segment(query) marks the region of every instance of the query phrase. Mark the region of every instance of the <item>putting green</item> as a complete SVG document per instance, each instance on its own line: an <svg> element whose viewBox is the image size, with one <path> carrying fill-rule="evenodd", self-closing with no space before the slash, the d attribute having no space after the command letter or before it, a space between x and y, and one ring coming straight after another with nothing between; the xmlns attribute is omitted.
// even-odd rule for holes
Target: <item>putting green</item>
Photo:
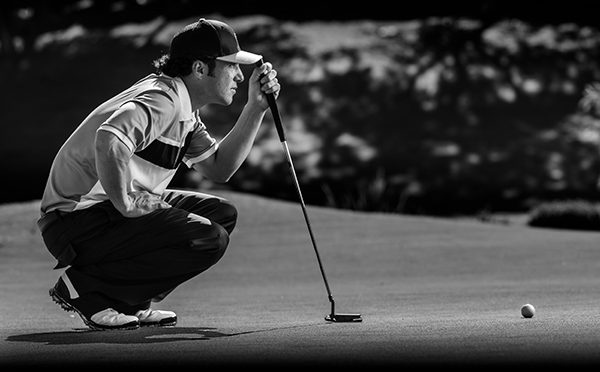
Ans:
<svg viewBox="0 0 600 372"><path fill-rule="evenodd" d="M217 265L183 285L155 307L177 311L180 321L176 328L110 332L87 332L81 320L59 309L46 293L59 276L35 226L38 202L0 205L0 312L2 319L0 334L0 365L93 363L162 365L167 364L262 364L266 365L316 363L350 366L388 364L489 363L594 363L600 360L598 310L600 306L600 237L598 233L536 229L521 225L494 225L472 221L395 215L359 213L308 206L308 212L339 313L362 313L363 323L337 324L324 321L330 305L299 205L239 193L214 191L237 204L240 218L227 252ZM527 302L537 307L534 318L523 319L519 309Z"/></svg>

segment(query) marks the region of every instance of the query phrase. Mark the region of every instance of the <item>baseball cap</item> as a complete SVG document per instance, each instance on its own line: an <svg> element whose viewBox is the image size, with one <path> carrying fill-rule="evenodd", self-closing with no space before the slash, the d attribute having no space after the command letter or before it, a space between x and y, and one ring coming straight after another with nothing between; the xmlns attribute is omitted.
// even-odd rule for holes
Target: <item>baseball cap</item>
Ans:
<svg viewBox="0 0 600 372"><path fill-rule="evenodd" d="M220 21L202 18L197 21L186 26L173 37L170 47L170 55L172 58L181 57L190 57L194 58L207 57L229 62L243 64L252 64L260 60L263 56L241 50L235 32L230 26L225 23Z"/></svg>

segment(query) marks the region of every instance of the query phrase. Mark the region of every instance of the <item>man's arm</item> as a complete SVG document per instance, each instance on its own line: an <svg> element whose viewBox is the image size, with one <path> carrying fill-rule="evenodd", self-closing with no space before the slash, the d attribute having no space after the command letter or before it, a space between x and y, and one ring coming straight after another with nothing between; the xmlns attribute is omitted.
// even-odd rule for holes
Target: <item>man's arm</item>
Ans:
<svg viewBox="0 0 600 372"><path fill-rule="evenodd" d="M212 156L201 162L194 164L193 168L200 172L206 177L216 182L226 183L238 169L247 157L252 147L265 113L265 110L257 110L247 106L243 110L235 125L232 129L219 143L219 148Z"/></svg>
<svg viewBox="0 0 600 372"><path fill-rule="evenodd" d="M254 69L249 81L249 88L248 101L231 131L222 139L216 152L204 161L194 164L193 168L197 170L210 179L217 182L227 182L238 169L249 154L269 104L264 93L272 93L277 97L280 87L276 78L276 72L270 63L265 63L261 67Z"/></svg>
<svg viewBox="0 0 600 372"><path fill-rule="evenodd" d="M162 200L158 196L145 192L127 193L127 186L130 179L128 168L128 164L132 154L128 147L115 135L109 131L99 130L96 135L95 149L96 157L96 167L99 179L102 186L116 209L124 216L130 218L138 217L149 213L157 209L168 208L171 206Z"/></svg>

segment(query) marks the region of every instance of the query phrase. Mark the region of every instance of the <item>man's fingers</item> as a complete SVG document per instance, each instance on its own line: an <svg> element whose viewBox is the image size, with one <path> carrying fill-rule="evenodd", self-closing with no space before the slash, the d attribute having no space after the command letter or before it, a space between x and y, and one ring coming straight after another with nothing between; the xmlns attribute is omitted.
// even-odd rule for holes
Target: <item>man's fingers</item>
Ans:
<svg viewBox="0 0 600 372"><path fill-rule="evenodd" d="M270 62L264 62L261 66L257 67L258 78L258 82L260 86L260 90L264 93L269 94L273 94L277 98L279 94L281 87L277 78L277 71L275 70Z"/></svg>
<svg viewBox="0 0 600 372"><path fill-rule="evenodd" d="M265 93L269 94L270 93L274 93L278 92L281 88L280 84L279 84L277 79L275 79L263 85L262 84L261 90Z"/></svg>
<svg viewBox="0 0 600 372"><path fill-rule="evenodd" d="M161 199L155 199L157 200L152 200L152 202L150 204L150 208L155 209L164 209L171 208L171 205Z"/></svg>
<svg viewBox="0 0 600 372"><path fill-rule="evenodd" d="M259 76L261 76L269 71L273 69L273 67L271 63L269 62L265 62L258 68L259 70Z"/></svg>
<svg viewBox="0 0 600 372"><path fill-rule="evenodd" d="M272 68L269 72L260 79L260 83L263 84L273 80L277 75L277 71L273 69Z"/></svg>
<svg viewBox="0 0 600 372"><path fill-rule="evenodd" d="M130 194L133 198L134 205L135 205L139 208L149 211L158 209L162 209L171 208L171 205L163 200L158 196L145 191L139 192L131 192Z"/></svg>
<svg viewBox="0 0 600 372"><path fill-rule="evenodd" d="M273 79L273 80L265 82L261 87L263 91L266 91L271 89L277 85L278 85L278 81L277 79Z"/></svg>

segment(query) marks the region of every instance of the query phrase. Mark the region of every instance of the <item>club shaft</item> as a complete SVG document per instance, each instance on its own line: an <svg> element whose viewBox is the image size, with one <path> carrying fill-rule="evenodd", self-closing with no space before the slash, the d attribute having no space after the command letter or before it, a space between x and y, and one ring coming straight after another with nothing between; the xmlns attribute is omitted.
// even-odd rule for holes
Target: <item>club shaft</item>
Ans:
<svg viewBox="0 0 600 372"><path fill-rule="evenodd" d="M274 120L278 135L283 147L286 158L296 189L301 206L303 214L309 233L312 245L317 258L319 267L327 292L329 301L331 305L331 316L333 316L335 312L335 303L324 269L310 222L298 179L295 170L285 135L285 131L281 119L277 104L274 96L271 92L270 94L265 94ZM258 68L264 63L262 58L255 64Z"/></svg>
<svg viewBox="0 0 600 372"><path fill-rule="evenodd" d="M301 190L299 182L296 174L291 156L287 142L285 140L281 142L286 156L286 160L288 164L296 189L301 206L303 214L309 233L311 240L317 259L320 270L326 287L327 293L331 302L333 307L333 300L332 295L325 272L323 266L321 258L319 253L314 235L308 215L307 210Z"/></svg>

